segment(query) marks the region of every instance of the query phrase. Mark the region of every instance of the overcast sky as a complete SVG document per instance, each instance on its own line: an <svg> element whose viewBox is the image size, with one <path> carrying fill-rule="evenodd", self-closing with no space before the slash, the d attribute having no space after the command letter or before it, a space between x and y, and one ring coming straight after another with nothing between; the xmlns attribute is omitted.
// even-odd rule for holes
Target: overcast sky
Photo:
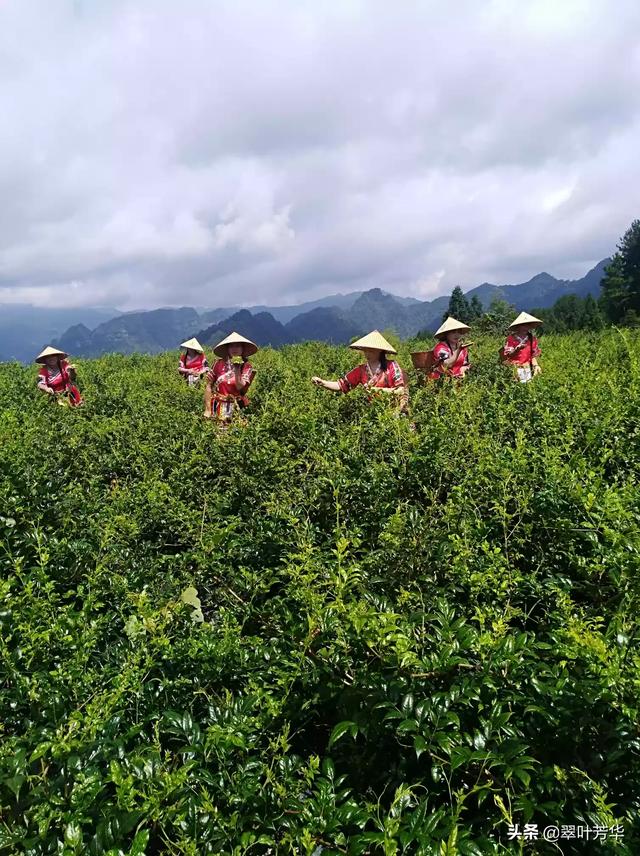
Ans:
<svg viewBox="0 0 640 856"><path fill-rule="evenodd" d="M299 302L329 293L374 287L425 299L488 281L500 284L524 281L543 269L564 278L578 277L610 252L640 210L640 9L639 0L402 0L49 0L0 0L0 302L138 307Z"/></svg>

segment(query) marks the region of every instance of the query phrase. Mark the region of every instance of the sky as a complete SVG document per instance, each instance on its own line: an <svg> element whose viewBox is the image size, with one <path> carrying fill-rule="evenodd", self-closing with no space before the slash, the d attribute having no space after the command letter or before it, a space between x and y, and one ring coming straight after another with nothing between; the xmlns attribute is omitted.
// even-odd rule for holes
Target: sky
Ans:
<svg viewBox="0 0 640 856"><path fill-rule="evenodd" d="M208 306L297 303L330 294L374 287L424 300L486 282L519 283L544 270L562 278L577 278L609 254L640 210L640 4L635 0L411 0L49 0L0 0L0 197L0 302L63 306L110 305L125 310L185 305Z"/></svg>

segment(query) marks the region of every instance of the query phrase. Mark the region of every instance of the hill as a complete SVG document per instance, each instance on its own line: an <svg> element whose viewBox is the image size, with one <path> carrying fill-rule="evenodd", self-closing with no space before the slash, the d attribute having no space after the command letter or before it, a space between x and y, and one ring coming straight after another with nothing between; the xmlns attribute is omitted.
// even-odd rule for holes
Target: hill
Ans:
<svg viewBox="0 0 640 856"><path fill-rule="evenodd" d="M196 333L208 344L234 327L257 342L276 346L306 340L321 340L329 342L345 342L354 336L376 328L394 330L399 336L411 336L422 330L436 330L448 305L449 294L427 301L393 295L373 287L367 291L333 295L294 306L269 307L265 306L219 308L198 313L194 308L163 309L125 314L99 324L92 331L89 324L80 320L54 340L58 345L76 356L94 356L110 352L128 353L137 352L155 353L176 347L179 341ZM609 259L604 259L579 280L560 280L543 271L524 283L503 285L484 283L467 292L467 298L477 296L486 309L494 296L502 297L522 310L551 307L562 295L598 296L600 281ZM45 343L31 336L20 352L30 358ZM4 358L4 345L0 342L0 359Z"/></svg>
<svg viewBox="0 0 640 856"><path fill-rule="evenodd" d="M68 329L66 333L54 342L56 346L72 354L89 357L111 352L126 354L137 352L156 353L175 348L177 343L192 335L200 320L197 312L191 308L161 309L143 312L124 314L99 325L92 331L81 325Z"/></svg>
<svg viewBox="0 0 640 856"><path fill-rule="evenodd" d="M106 307L52 309L21 304L0 304L0 360L6 361L15 360L29 363L42 348L56 338L61 336L70 325L82 324L89 330L120 314L116 309Z"/></svg>
<svg viewBox="0 0 640 856"><path fill-rule="evenodd" d="M286 331L282 324L275 320L271 314L266 312L259 312L253 315L245 308L218 323L204 329L197 333L198 340L204 345L215 345L235 330L261 346L279 347L290 341Z"/></svg>
<svg viewBox="0 0 640 856"><path fill-rule="evenodd" d="M364 331L355 318L352 320L336 307L320 307L296 316L285 325L287 337L292 342L319 341L335 344L346 344Z"/></svg>

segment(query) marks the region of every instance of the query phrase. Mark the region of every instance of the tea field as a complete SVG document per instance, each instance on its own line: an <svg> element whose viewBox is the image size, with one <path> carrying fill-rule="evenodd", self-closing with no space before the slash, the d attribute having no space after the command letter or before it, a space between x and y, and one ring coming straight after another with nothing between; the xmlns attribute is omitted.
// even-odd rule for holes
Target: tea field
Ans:
<svg viewBox="0 0 640 856"><path fill-rule="evenodd" d="M85 408L69 411L36 391L34 366L0 365L0 853L51 854L324 854L639 853L640 849L640 333L613 331L541 338L543 375L520 386L496 363L497 339L482 339L473 351L476 368L461 388L422 387L411 369L411 406L416 432L383 401L369 404L361 390L342 397L311 386L310 376L335 377L358 360L349 350L314 343L258 352L248 423L221 434L201 418L201 394L179 381L176 354L76 360ZM601 829L599 839L543 840L543 829L550 826ZM510 825L536 824L540 835L524 840ZM407 343L401 344L399 360L410 367Z"/></svg>

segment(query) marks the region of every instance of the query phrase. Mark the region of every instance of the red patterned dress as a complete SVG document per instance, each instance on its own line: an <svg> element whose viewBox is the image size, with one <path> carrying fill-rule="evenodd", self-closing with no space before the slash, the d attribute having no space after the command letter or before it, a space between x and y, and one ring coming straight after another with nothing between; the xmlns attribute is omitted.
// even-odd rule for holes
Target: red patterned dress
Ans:
<svg viewBox="0 0 640 856"><path fill-rule="evenodd" d="M232 418L237 409L242 409L249 404L246 392L255 375L255 371L248 361L243 362L240 375L241 392L237 387L235 367L229 358L217 360L207 376L207 380L211 385L213 391L211 415L222 422L229 422Z"/></svg>
<svg viewBox="0 0 640 856"><path fill-rule="evenodd" d="M433 370L429 373L429 379L439 379L447 376L458 377L463 377L465 373L464 369L469 366L469 359L468 348L464 347L461 348L455 363L449 369L443 365L444 361L450 359L453 353L453 349L449 343L445 341L440 341L433 349L433 356L434 360L437 364Z"/></svg>
<svg viewBox="0 0 640 856"><path fill-rule="evenodd" d="M532 379L533 359L539 357L541 353L538 341L536 337L527 333L522 335L513 333L508 336L502 351L503 359L505 363L514 367L517 379L521 382L527 382Z"/></svg>
<svg viewBox="0 0 640 856"><path fill-rule="evenodd" d="M379 367L374 374L367 362L357 366L338 380L341 392L346 393L360 385L372 390L377 388L400 389L405 390L400 397L400 411L406 411L408 407L408 389L404 372L396 361L390 359L386 364L386 368Z"/></svg>
<svg viewBox="0 0 640 856"><path fill-rule="evenodd" d="M198 353L192 356L188 356L184 352L180 357L178 370L188 384L192 386L198 383L202 375L208 372L209 366L205 353Z"/></svg>
<svg viewBox="0 0 640 856"><path fill-rule="evenodd" d="M72 383L69 370L69 363L65 358L57 361L57 366L53 369L46 365L42 365L38 372L37 381L38 386L53 390L56 395L67 395L69 406L78 406L84 402L77 387Z"/></svg>

